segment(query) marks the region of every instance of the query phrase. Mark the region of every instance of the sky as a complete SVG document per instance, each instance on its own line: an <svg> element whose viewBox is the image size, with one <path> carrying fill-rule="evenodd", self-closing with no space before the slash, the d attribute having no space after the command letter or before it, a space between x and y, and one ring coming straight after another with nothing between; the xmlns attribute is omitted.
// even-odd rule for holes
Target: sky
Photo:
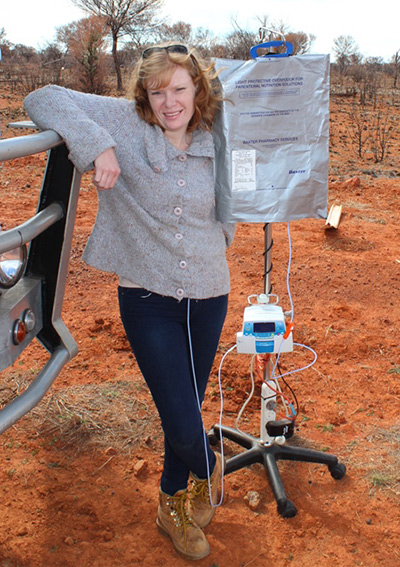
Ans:
<svg viewBox="0 0 400 567"><path fill-rule="evenodd" d="M400 9L398 2L391 0L254 0L246 2L242 0L164 0L164 13L171 23L183 21L191 24L193 28L203 27L209 29L215 36L222 36L233 30L232 22L233 18L244 28L254 31L256 45L258 35L259 23L256 18L268 15L270 24L283 22L293 31L302 31L317 36L310 53L331 54L334 59L333 44L334 39L342 35L351 35L358 46L360 53L366 57L379 56L388 62L400 47L399 25ZM75 7L70 0L0 0L0 29L4 27L7 39L13 43L21 43L39 49L54 40L56 27L62 26L84 17L84 13Z"/></svg>

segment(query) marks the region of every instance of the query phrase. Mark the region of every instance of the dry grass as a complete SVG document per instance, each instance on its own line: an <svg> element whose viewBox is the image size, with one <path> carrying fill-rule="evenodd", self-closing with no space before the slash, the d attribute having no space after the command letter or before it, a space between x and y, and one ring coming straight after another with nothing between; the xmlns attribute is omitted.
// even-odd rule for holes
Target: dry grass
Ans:
<svg viewBox="0 0 400 567"><path fill-rule="evenodd" d="M373 486L388 487L395 491L396 494L400 496L400 426L396 425L388 429L376 428L374 432L367 437L367 441L373 445L373 450L368 452L372 457L369 466L369 477Z"/></svg>
<svg viewBox="0 0 400 567"><path fill-rule="evenodd" d="M160 436L159 422L155 411L144 402L138 400L137 387L133 382L120 381L100 384L77 385L59 389L53 387L41 402L18 423L18 427L35 432L42 438L52 442L57 441L62 447L74 448L79 451L95 447L102 448L112 447L119 452L129 452L142 443ZM0 402L3 406L21 393L30 383L26 376L8 372L2 379L0 394Z"/></svg>
<svg viewBox="0 0 400 567"><path fill-rule="evenodd" d="M389 490L400 497L400 426L395 425L388 429L369 425L371 426L359 426L360 433L353 438L342 452L343 461L348 467L349 475L354 470L362 471L362 475L372 489L380 488Z"/></svg>

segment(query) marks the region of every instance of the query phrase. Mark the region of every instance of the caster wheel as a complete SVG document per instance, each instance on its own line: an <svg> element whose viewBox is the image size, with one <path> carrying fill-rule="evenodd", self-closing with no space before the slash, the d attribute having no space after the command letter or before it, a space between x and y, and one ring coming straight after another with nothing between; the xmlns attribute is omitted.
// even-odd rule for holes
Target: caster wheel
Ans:
<svg viewBox="0 0 400 567"><path fill-rule="evenodd" d="M221 439L220 436L219 431L215 429L211 429L208 434L208 438L210 445L215 446L219 443Z"/></svg>
<svg viewBox="0 0 400 567"><path fill-rule="evenodd" d="M331 475L335 480L339 480L343 478L346 473L346 467L345 465L341 463L337 463L330 471Z"/></svg>
<svg viewBox="0 0 400 567"><path fill-rule="evenodd" d="M219 442L219 440L215 434L216 433L210 432L212 433L208 433L208 439L211 446L216 446Z"/></svg>
<svg viewBox="0 0 400 567"><path fill-rule="evenodd" d="M278 501L277 510L278 508L278 513L284 518L291 518L295 516L296 516L297 512L296 508L291 500L287 500L279 502Z"/></svg>

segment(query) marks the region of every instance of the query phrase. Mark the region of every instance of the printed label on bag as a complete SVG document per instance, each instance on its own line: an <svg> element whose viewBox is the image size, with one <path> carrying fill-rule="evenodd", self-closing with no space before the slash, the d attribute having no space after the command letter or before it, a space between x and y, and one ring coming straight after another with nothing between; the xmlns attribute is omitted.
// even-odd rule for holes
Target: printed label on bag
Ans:
<svg viewBox="0 0 400 567"><path fill-rule="evenodd" d="M232 150L232 192L243 191L256 191L256 150Z"/></svg>

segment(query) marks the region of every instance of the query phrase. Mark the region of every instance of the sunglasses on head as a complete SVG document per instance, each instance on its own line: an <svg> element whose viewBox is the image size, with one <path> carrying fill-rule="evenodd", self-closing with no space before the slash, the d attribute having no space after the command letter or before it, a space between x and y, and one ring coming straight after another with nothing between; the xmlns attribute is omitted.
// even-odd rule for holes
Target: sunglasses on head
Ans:
<svg viewBox="0 0 400 567"><path fill-rule="evenodd" d="M188 49L185 45L177 44L175 45L170 45L161 47L161 46L150 47L143 51L142 55L142 59L145 59L149 57L153 54L157 52L160 52L165 50L167 53L177 53L186 54L186 56L189 52Z"/></svg>

